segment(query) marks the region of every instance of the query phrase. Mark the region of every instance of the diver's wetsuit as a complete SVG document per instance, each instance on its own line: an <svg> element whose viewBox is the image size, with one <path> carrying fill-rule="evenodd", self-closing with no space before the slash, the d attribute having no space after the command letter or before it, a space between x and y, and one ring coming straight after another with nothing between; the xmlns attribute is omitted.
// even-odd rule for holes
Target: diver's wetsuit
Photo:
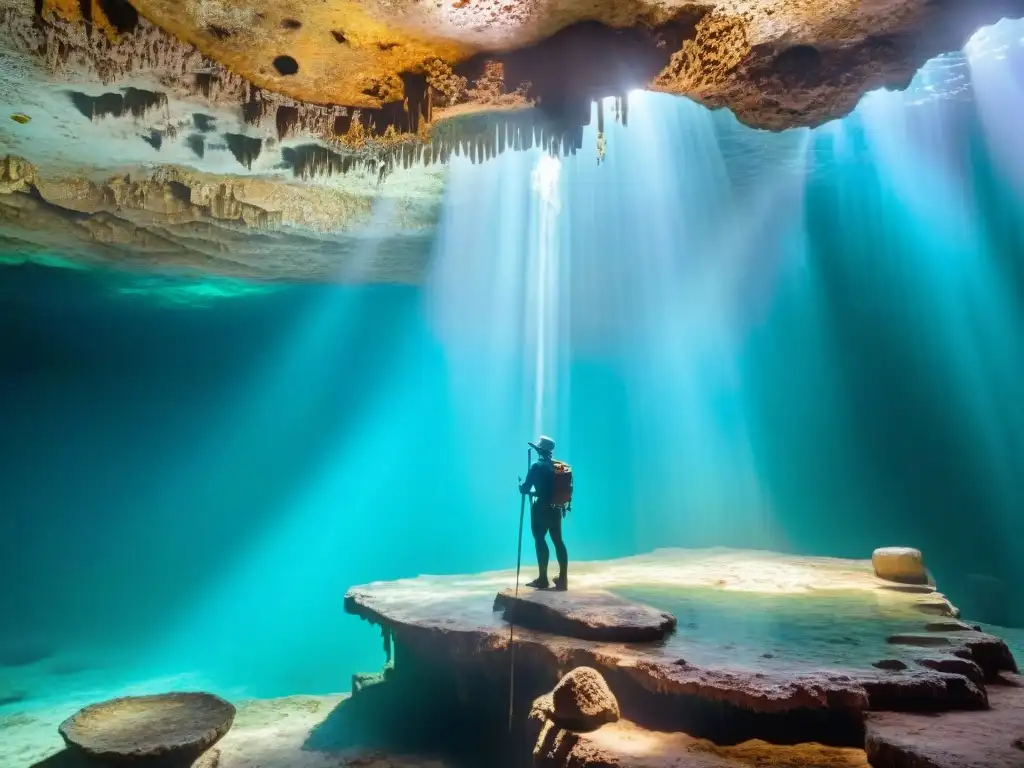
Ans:
<svg viewBox="0 0 1024 768"><path fill-rule="evenodd" d="M554 468L551 456L540 455L530 468L526 478L520 488L521 493L528 494L532 488L536 490L536 498L531 507L531 529L534 538L539 571L539 586L547 586L547 571L550 554L545 538L549 533L555 550L560 572L558 581L564 583L567 576L567 552L562 536L562 508L550 504L554 482Z"/></svg>

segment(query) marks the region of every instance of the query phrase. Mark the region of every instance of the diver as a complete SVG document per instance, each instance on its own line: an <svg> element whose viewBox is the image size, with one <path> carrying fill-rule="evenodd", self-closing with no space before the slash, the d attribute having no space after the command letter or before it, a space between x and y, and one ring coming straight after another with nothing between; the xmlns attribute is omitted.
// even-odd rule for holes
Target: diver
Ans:
<svg viewBox="0 0 1024 768"><path fill-rule="evenodd" d="M570 466L553 458L555 443L551 438L542 435L536 443L528 443L537 453L537 458L530 467L526 479L519 487L520 493L534 497L531 507L531 530L534 538L539 572L538 578L526 585L539 589L546 589L550 586L547 573L550 554L546 541L548 534L554 546L560 573L554 582L554 589L563 591L568 588L568 555L562 536L562 521L571 503L573 484L572 471Z"/></svg>

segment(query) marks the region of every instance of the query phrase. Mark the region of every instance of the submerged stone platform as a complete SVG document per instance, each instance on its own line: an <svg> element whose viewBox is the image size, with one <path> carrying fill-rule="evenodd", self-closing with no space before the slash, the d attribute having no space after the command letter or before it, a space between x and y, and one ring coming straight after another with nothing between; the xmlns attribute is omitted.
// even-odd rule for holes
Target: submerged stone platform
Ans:
<svg viewBox="0 0 1024 768"><path fill-rule="evenodd" d="M933 586L900 584L878 578L870 561L790 556L765 551L711 550L661 550L642 556L574 565L572 590L565 593L521 593L518 601L506 591L514 581L513 570L464 576L431 576L355 587L345 597L346 610L382 627L395 646L395 679L427 669L435 682L449 676L463 703L479 712L491 705L497 714L508 707L511 634L515 650L514 719L524 727L532 701L549 692L565 673L579 666L591 667L603 675L621 707L623 722L604 726L587 739L602 739L605 731L676 733L720 745L736 745L755 739L777 744L815 743L863 749L867 711L918 712L974 711L985 718L992 684L1017 666L1003 640L959 620L958 610ZM646 631L649 641L595 639L596 625L602 621L617 632ZM504 617L512 606L518 624L512 632ZM663 633L669 618L675 618L675 631ZM710 757L699 765L725 764ZM638 626L626 630L631 615Z"/></svg>

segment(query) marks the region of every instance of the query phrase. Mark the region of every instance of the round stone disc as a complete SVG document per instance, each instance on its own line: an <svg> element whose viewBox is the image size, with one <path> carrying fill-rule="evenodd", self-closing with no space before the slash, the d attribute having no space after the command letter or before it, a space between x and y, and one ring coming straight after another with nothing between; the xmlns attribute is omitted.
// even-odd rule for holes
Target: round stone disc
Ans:
<svg viewBox="0 0 1024 768"><path fill-rule="evenodd" d="M63 722L59 727L60 734L70 749L77 750L108 764L157 765L188 765L222 738L232 726L236 710L232 704L212 694L186 692L119 698L87 706Z"/></svg>

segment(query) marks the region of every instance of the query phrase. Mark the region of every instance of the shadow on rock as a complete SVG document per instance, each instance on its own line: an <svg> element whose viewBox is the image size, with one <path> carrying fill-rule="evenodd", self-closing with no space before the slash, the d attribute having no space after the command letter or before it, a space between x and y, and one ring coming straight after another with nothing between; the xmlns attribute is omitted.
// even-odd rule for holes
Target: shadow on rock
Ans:
<svg viewBox="0 0 1024 768"><path fill-rule="evenodd" d="M32 764L31 768L96 768L97 763L88 759L84 756L66 749L65 749L41 761Z"/></svg>
<svg viewBox="0 0 1024 768"><path fill-rule="evenodd" d="M394 682L382 682L364 688L335 707L320 724L313 729L303 744L303 751L336 752L347 750L375 750L412 753L436 758L451 766L478 766L482 755L493 755L500 740L493 731L494 722L502 722L501 717L478 721L465 717L465 710L437 687L430 689ZM488 759L487 764L500 768L499 761Z"/></svg>
<svg viewBox="0 0 1024 768"><path fill-rule="evenodd" d="M70 749L64 749L59 752L43 760L32 764L29 768L107 768L111 765L123 765L128 764L142 768L213 768L217 765L216 752L212 750L214 759L209 759L210 752L198 759L173 757L167 758L143 758L120 763L113 763L90 757Z"/></svg>

